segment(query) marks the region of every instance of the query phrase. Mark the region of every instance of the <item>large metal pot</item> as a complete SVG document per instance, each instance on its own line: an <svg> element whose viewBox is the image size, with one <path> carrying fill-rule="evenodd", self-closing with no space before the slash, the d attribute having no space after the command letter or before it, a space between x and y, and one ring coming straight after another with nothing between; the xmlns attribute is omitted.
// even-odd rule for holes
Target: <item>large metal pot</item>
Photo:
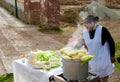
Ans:
<svg viewBox="0 0 120 82"><path fill-rule="evenodd" d="M88 63L81 63L81 61L79 60L73 60L62 58L63 66L63 74L66 79L73 80L80 80L85 79L88 75Z"/></svg>

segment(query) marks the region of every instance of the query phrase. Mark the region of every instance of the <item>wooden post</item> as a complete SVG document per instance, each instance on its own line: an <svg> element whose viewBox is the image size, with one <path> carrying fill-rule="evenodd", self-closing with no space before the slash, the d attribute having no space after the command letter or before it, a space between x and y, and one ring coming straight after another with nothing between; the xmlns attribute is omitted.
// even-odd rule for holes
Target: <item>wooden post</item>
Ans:
<svg viewBox="0 0 120 82"><path fill-rule="evenodd" d="M15 15L17 19L18 17L18 9L17 4L17 0L15 0Z"/></svg>

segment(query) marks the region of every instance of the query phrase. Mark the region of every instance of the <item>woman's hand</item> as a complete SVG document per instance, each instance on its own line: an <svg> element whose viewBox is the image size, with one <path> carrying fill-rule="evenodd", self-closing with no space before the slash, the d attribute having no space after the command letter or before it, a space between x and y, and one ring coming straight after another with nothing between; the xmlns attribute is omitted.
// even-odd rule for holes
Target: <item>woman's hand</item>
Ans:
<svg viewBox="0 0 120 82"><path fill-rule="evenodd" d="M111 63L114 63L115 62L115 58L113 57L111 57Z"/></svg>

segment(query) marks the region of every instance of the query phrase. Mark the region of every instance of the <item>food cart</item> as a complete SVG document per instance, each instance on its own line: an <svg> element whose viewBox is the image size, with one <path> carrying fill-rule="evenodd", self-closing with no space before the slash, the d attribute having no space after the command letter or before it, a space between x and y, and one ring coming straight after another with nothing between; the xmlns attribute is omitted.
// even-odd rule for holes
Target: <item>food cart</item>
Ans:
<svg viewBox="0 0 120 82"><path fill-rule="evenodd" d="M88 62L83 63L79 60L67 59L63 57L65 56L62 56L60 62L61 60L62 64L60 66L46 70L43 68L34 67L34 65L30 65L30 62L29 64L28 60L33 62L30 56L29 58L27 57L16 60L13 61L13 68L14 78L14 82L97 82L98 78L96 75L88 72ZM37 58L32 56L33 60L35 58ZM76 54L78 52L77 50ZM48 66L48 61L47 64ZM88 55L87 57L89 57ZM55 59L54 61L56 61ZM37 65L39 65L38 63Z"/></svg>

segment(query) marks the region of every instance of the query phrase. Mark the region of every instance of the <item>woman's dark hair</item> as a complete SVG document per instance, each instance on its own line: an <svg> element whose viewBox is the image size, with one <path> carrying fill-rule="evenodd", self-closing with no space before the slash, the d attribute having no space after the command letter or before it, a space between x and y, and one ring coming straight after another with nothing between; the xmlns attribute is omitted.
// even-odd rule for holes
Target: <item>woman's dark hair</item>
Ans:
<svg viewBox="0 0 120 82"><path fill-rule="evenodd" d="M88 23L93 22L95 23L99 21L99 17L98 16L88 15L85 20L87 20L87 22L90 22Z"/></svg>

